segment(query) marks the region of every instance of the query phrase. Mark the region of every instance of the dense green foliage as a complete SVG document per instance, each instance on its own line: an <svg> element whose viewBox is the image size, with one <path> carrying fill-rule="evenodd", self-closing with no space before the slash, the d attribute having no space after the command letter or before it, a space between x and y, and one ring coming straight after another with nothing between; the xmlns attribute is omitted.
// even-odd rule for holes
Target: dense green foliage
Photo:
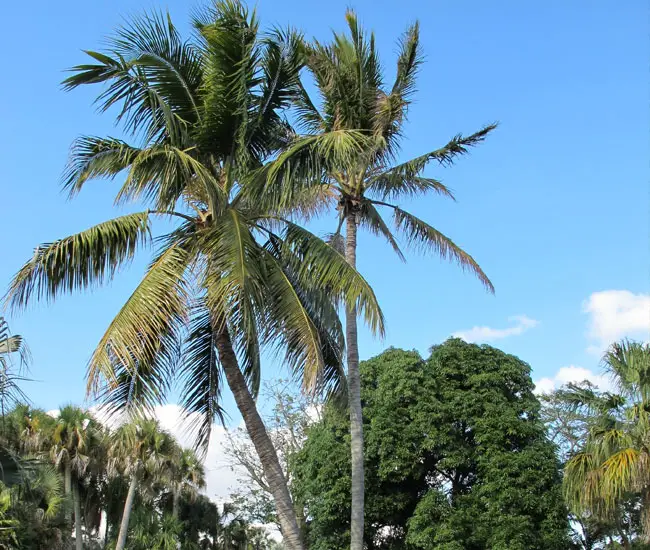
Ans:
<svg viewBox="0 0 650 550"><path fill-rule="evenodd" d="M527 363L491 347L468 344L454 338L433 349L427 361L414 352L391 349L362 364L366 466L367 507L366 544L373 549L415 548L446 550L558 549L568 547L568 521L562 500L560 475L554 447L546 438ZM311 548L318 550L343 548L348 544L350 483L346 416L334 407L327 407L323 421L312 428L297 465L300 489L308 508Z"/></svg>

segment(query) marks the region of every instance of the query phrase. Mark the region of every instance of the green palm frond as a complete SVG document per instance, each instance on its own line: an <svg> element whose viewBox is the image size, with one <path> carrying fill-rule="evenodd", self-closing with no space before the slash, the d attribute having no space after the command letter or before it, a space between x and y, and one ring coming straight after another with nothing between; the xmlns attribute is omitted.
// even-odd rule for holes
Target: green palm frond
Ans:
<svg viewBox="0 0 650 550"><path fill-rule="evenodd" d="M124 264L130 261L138 248L150 242L150 221L148 212L140 212L113 219L71 236L51 243L39 246L35 251L33 258L26 263L15 276L5 298L8 305L15 309L23 309L31 298L53 300L61 294L83 290L111 279Z"/></svg>
<svg viewBox="0 0 650 550"><path fill-rule="evenodd" d="M402 261L407 261L398 243L390 229L383 219L381 215L370 201L364 201L361 205L359 211L360 220L359 222L361 226L366 228L373 234L377 236L382 236L391 246L397 255Z"/></svg>
<svg viewBox="0 0 650 550"><path fill-rule="evenodd" d="M222 374L216 350L215 333L210 312L202 302L192 307L192 319L189 332L183 351L183 359L178 374L181 384L180 393L181 405L187 417L191 422L191 428L196 429L197 443L205 449L209 440L213 423L216 419L224 423L224 412L221 406Z"/></svg>
<svg viewBox="0 0 650 550"><path fill-rule="evenodd" d="M456 262L464 270L472 272L490 292L494 292L494 287L489 279L474 259L443 234L422 220L402 209L390 204L377 201L371 201L375 204L388 207L393 209L395 225L404 235L411 246L425 250L429 249L435 251L442 259L446 259Z"/></svg>
<svg viewBox="0 0 650 550"><path fill-rule="evenodd" d="M150 370L146 366L161 359L171 369L177 356L177 348L180 340L179 331L185 322L187 299L184 275L192 260L190 252L179 242L175 242L163 249L151 264L141 282L111 323L88 363L88 391L97 391L102 380L110 387L114 387L119 381L117 367L123 369L134 378L136 374L143 376Z"/></svg>
<svg viewBox="0 0 650 550"><path fill-rule="evenodd" d="M199 114L195 95L201 83L201 61L197 51L191 43L183 43L170 18L160 13L153 13L134 19L128 24L118 30L115 36L109 39L107 53L85 51L96 63L76 66L71 69L74 74L65 80L63 84L65 89L71 89L81 85L107 82L108 86L96 100L103 112L115 105L121 105L118 121L123 122L126 130L132 133L142 133L148 141L160 141L171 135L177 136L185 132L187 124L196 122Z"/></svg>
<svg viewBox="0 0 650 550"><path fill-rule="evenodd" d="M355 305L360 314L365 317L366 323L373 334L384 336L384 318L373 290L364 278L353 268L346 261L343 255L307 230L296 224L284 220L286 228L282 237L283 246L288 247L294 255L300 258L298 265L294 265L296 280L310 288L310 281L314 281L328 292L335 300L348 306Z"/></svg>
<svg viewBox="0 0 650 550"><path fill-rule="evenodd" d="M84 136L77 139L73 144L62 180L64 190L67 190L70 198L80 192L86 182L94 178L107 178L112 179L121 172L129 167L141 152L141 150L133 147L121 140L109 137L105 138L90 136Z"/></svg>
<svg viewBox="0 0 650 550"><path fill-rule="evenodd" d="M484 141L488 134L497 128L498 124L494 123L486 126L480 130L468 136L463 136L461 133L455 136L443 147L421 156L411 162L427 163L434 160L444 166L448 166L454 163L457 157L469 153L469 148L478 145Z"/></svg>
<svg viewBox="0 0 650 550"><path fill-rule="evenodd" d="M611 455L608 459L604 461L601 467L602 473L600 477L602 486L600 494L608 507L613 507L625 494L634 490L638 489L641 472L639 466L641 454L638 450L631 448L624 448Z"/></svg>
<svg viewBox="0 0 650 550"><path fill-rule="evenodd" d="M420 175L427 162L421 157L412 160L401 164L369 178L365 185L367 191L383 200L396 199L402 197L413 197L422 195L432 192L455 200L453 192L440 181L433 178L424 177Z"/></svg>

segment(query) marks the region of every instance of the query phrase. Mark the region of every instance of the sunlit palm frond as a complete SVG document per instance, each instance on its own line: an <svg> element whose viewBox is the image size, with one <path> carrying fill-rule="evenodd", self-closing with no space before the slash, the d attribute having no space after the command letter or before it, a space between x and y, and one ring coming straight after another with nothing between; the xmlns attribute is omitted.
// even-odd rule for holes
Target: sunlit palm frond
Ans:
<svg viewBox="0 0 650 550"><path fill-rule="evenodd" d="M112 279L119 269L132 259L137 249L147 244L150 240L150 221L148 212L140 212L113 219L71 236L51 243L39 246L35 251L33 258L26 263L14 277L5 298L8 305L16 309L25 308L31 298L52 300L64 293L70 293L88 288Z"/></svg>
<svg viewBox="0 0 650 550"><path fill-rule="evenodd" d="M88 391L97 391L102 380L110 386L114 386L119 381L116 365L128 371L132 377L137 373L142 376L148 372L150 364L161 359L158 354L163 352L170 369L177 354L175 349L179 344L179 332L185 321L187 301L185 273L192 260L192 253L179 242L173 242L161 251L151 264L141 282L111 323L98 345L90 360L88 368Z"/></svg>
<svg viewBox="0 0 650 550"><path fill-rule="evenodd" d="M650 344L624 340L623 341L612 344L603 356L602 361L605 368L613 377L621 392L625 395L640 399L643 403L650 403Z"/></svg>
<svg viewBox="0 0 650 550"><path fill-rule="evenodd" d="M297 281L301 284L305 283L309 289L315 282L327 291L334 299L350 306L355 305L360 313L365 319L368 326L373 333L380 335L384 335L384 319L373 290L364 278L347 263L343 255L307 230L295 224L285 220L286 227L282 236L283 246L289 248L292 255L300 259L297 265L292 265Z"/></svg>

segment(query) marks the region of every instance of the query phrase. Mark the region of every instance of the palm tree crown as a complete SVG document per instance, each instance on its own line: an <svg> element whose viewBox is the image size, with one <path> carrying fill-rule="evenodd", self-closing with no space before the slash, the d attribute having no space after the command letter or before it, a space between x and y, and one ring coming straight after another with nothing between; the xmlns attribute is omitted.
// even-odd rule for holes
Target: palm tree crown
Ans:
<svg viewBox="0 0 650 550"><path fill-rule="evenodd" d="M578 388L567 394L575 406L590 410L592 419L586 443L583 449L568 460L565 469L565 490L568 501L574 510L593 514L607 520L626 498L639 497L641 501L644 533L646 537L650 537L650 393L650 345L636 342L624 341L612 345L602 359L617 388L618 393L599 395L590 390Z"/></svg>

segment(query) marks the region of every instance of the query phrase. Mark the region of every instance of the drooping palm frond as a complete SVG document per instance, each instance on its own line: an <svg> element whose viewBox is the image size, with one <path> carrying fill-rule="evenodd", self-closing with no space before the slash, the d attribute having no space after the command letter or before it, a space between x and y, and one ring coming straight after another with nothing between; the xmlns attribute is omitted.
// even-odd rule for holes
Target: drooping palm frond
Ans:
<svg viewBox="0 0 650 550"><path fill-rule="evenodd" d="M173 369L180 344L180 331L185 321L187 299L184 276L192 260L191 252L180 242L172 242L160 252L151 264L141 282L111 323L92 356L88 366L88 391L97 391L102 380L111 388L119 383L117 369L122 371L124 376L139 380L149 372L148 365L155 361L169 370Z"/></svg>
<svg viewBox="0 0 650 550"><path fill-rule="evenodd" d="M23 309L31 298L53 300L61 294L84 290L95 285L111 280L118 270L132 259L137 249L147 244L150 240L149 212L140 212L113 219L66 238L40 246L35 250L33 258L26 263L15 276L5 298L7 304L14 309Z"/></svg>
<svg viewBox="0 0 650 550"><path fill-rule="evenodd" d="M494 292L494 288L490 280L473 258L459 247L450 239L427 223L406 211L393 205L377 201L371 201L375 204L391 208L393 212L395 225L404 235L411 246L425 250L430 249L443 259L447 259L456 262L463 269L475 274L489 292Z"/></svg>
<svg viewBox="0 0 650 550"><path fill-rule="evenodd" d="M180 392L181 404L186 416L191 422L190 428L196 430L197 441L202 443L209 441L212 426L216 419L224 423L224 411L221 405L222 379L222 374L216 350L215 331L211 314L204 302L200 302L192 308L192 320L183 351L183 357L178 375L181 383Z"/></svg>

